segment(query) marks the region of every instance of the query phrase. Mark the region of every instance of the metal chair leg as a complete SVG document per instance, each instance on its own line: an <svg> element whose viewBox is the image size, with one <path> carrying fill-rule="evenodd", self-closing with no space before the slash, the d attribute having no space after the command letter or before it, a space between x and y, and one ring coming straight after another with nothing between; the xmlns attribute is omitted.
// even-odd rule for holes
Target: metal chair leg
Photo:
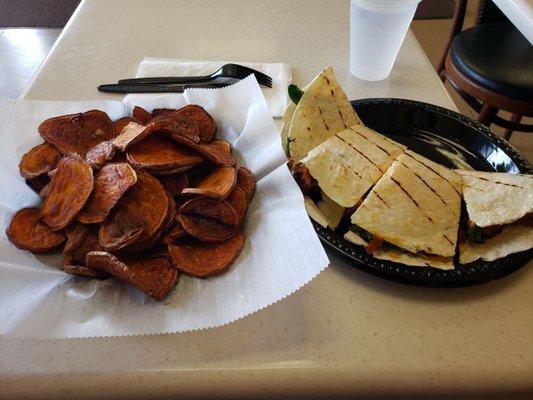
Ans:
<svg viewBox="0 0 533 400"><path fill-rule="evenodd" d="M511 118L511 122L515 123L519 123L521 121L522 117L522 115L517 114L513 114ZM503 135L504 139L509 140L513 132L513 129L509 128L505 130Z"/></svg>

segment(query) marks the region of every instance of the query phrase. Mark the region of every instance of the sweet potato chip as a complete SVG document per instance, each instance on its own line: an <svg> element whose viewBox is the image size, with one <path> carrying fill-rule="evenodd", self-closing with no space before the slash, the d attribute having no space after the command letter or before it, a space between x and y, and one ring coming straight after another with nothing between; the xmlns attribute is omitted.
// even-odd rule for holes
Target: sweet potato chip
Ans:
<svg viewBox="0 0 533 400"><path fill-rule="evenodd" d="M181 116L176 113L164 113L151 119L148 125L154 131L163 132L170 135L174 135L186 138L195 143L200 143L199 128L195 121Z"/></svg>
<svg viewBox="0 0 533 400"><path fill-rule="evenodd" d="M14 214L9 225L6 230L6 234L8 238L14 245L20 249L27 250L36 253L43 253L52 250L60 245L64 241L65 237L62 232L54 232L39 220L40 213L40 209L36 208L24 208Z"/></svg>
<svg viewBox="0 0 533 400"><path fill-rule="evenodd" d="M78 155L74 154L63 156L58 165L57 170L51 181L51 185L50 192L45 199L41 212L41 220L54 231L62 229L71 223L85 205L93 189L94 181L92 169L88 163Z"/></svg>
<svg viewBox="0 0 533 400"><path fill-rule="evenodd" d="M84 226L75 222L65 228L65 234L67 238L67 241L63 250L64 255L71 255L78 249L82 246L86 239L89 234L89 230ZM84 258L82 258L81 262L84 263Z"/></svg>
<svg viewBox="0 0 533 400"><path fill-rule="evenodd" d="M243 190L246 195L248 204L254 196L256 184L255 180L251 171L243 167L239 167L237 173L237 187L239 187Z"/></svg>
<svg viewBox="0 0 533 400"><path fill-rule="evenodd" d="M255 182L250 172L235 165L229 142L215 139L216 126L212 117L199 105L189 105L180 109L154 109L152 113L140 107L133 108L133 117L124 117L112 122L105 112L96 110L48 119L39 126L39 132L46 142L35 147L22 157L19 168L28 185L45 199L42 208L24 209L15 214L5 233L17 247L35 252L45 252L60 246L66 239L61 269L69 274L101 278L115 276L160 301L176 284L180 269L193 276L205 277L220 273L231 265L242 250L244 240L242 223L255 188ZM172 265L170 250L177 268Z"/></svg>
<svg viewBox="0 0 533 400"><path fill-rule="evenodd" d="M152 117L155 117L163 114L174 113L177 111L178 111L178 109L164 108L157 108L152 110Z"/></svg>
<svg viewBox="0 0 533 400"><path fill-rule="evenodd" d="M137 175L131 166L126 163L110 163L101 168L95 175L93 191L86 205L77 218L78 221L84 224L99 223L104 221L110 211L117 203L124 193L137 182Z"/></svg>
<svg viewBox="0 0 533 400"><path fill-rule="evenodd" d="M170 292L177 282L178 277L178 273L170 261L167 257L123 257L120 259L110 253L104 252L89 252L86 257L86 263L89 268L108 273L116 277L120 280L136 287L148 295L158 300L163 299Z"/></svg>
<svg viewBox="0 0 533 400"><path fill-rule="evenodd" d="M223 200L229 195L235 186L237 181L237 172L235 168L226 166L222 166L217 169L199 182L193 187L186 188L182 190L182 194L189 194L205 196L218 199Z"/></svg>
<svg viewBox="0 0 533 400"><path fill-rule="evenodd" d="M137 206L131 202L124 202L106 219L105 223L100 226L98 233L99 242L104 249L111 251L120 250L141 240L146 236L146 225Z"/></svg>
<svg viewBox="0 0 533 400"><path fill-rule="evenodd" d="M126 245L128 246L137 243L144 243L161 233L168 213L169 205L169 199L162 185L156 178L145 172L139 172L137 175L137 183L125 194L100 228L99 235L100 242L105 249L112 250L124 249ZM136 236L136 240L130 241L124 246L124 239L131 236L133 231L145 227L140 236Z"/></svg>
<svg viewBox="0 0 533 400"><path fill-rule="evenodd" d="M127 149L131 146L137 143L143 139L152 132L152 130L141 124L134 122L129 122L123 129L119 135L114 138L112 142L116 148L121 151L125 151Z"/></svg>
<svg viewBox="0 0 533 400"><path fill-rule="evenodd" d="M198 127L199 133L200 142L205 144L210 143L213 139L216 133L216 125L213 119L209 113L204 109L200 106L192 104L184 107L180 109L173 114L174 115L184 118L190 121L194 121Z"/></svg>
<svg viewBox="0 0 533 400"><path fill-rule="evenodd" d="M208 218L190 214L182 214L181 211L178 215L178 220L182 225L186 232L192 236L203 241L210 242L220 242L225 241L237 234L240 229L240 225L229 225L212 218Z"/></svg>
<svg viewBox="0 0 533 400"><path fill-rule="evenodd" d="M94 269L89 268L83 265L78 265L78 262L72 257L68 255L65 255L62 262L61 269L68 274L88 277L99 278L108 278L111 276L104 272Z"/></svg>
<svg viewBox="0 0 533 400"><path fill-rule="evenodd" d="M67 241L62 253L66 255L72 256L73 259L81 265L85 265L85 257L88 252L95 251L102 251L103 249L99 243L97 235L93 230L86 227L81 224L73 223L64 231L67 237Z"/></svg>
<svg viewBox="0 0 533 400"><path fill-rule="evenodd" d="M132 117L138 121L143 125L147 123L152 117L151 113L139 106L135 106L132 111Z"/></svg>
<svg viewBox="0 0 533 400"><path fill-rule="evenodd" d="M20 176L28 179L35 178L41 175L46 174L57 166L57 164L62 156L53 146L47 143L43 143L34 147L27 153L23 155L19 165Z"/></svg>
<svg viewBox="0 0 533 400"><path fill-rule="evenodd" d="M157 169L147 168L143 169L144 171L149 173L153 175L162 176L173 175L189 171L195 167L196 166L186 166L182 167L174 168L161 169Z"/></svg>
<svg viewBox="0 0 533 400"><path fill-rule="evenodd" d="M161 241L166 244L174 243L177 240L187 235L187 233L184 229L179 221L174 221L174 223L170 229L162 236Z"/></svg>
<svg viewBox="0 0 533 400"><path fill-rule="evenodd" d="M211 143L214 144L219 147L223 149L226 153L231 154L231 144L228 142L224 140L216 140Z"/></svg>
<svg viewBox="0 0 533 400"><path fill-rule="evenodd" d="M87 152L86 159L89 164L95 169L99 169L103 167L106 163L110 161L115 157L116 151L115 146L112 141L103 141L92 148Z"/></svg>
<svg viewBox="0 0 533 400"><path fill-rule="evenodd" d="M244 236L241 230L232 238L225 242L221 243L206 243L190 238L185 238L181 240L176 244L169 244L168 249L174 266L179 270L189 275L200 278L204 278L219 274L229 268L237 258L241 252L244 244Z"/></svg>
<svg viewBox="0 0 533 400"><path fill-rule="evenodd" d="M177 214L177 206L176 202L173 197L168 192L167 194L169 201L169 206L168 211L165 222L164 221L163 227L163 231L165 231L171 227L174 224L175 218Z"/></svg>
<svg viewBox="0 0 533 400"><path fill-rule="evenodd" d="M181 191L186 187L187 187L189 183L188 178L186 173L176 173L178 174L165 175L157 177L168 193L173 196L177 196L181 195Z"/></svg>
<svg viewBox="0 0 533 400"><path fill-rule="evenodd" d="M126 126L131 122L133 122L138 124L141 122L135 118L131 117L123 117L113 122L113 130L114 128L115 137L119 135Z"/></svg>
<svg viewBox="0 0 533 400"><path fill-rule="evenodd" d="M138 169L144 169L148 168L152 170L175 170L176 168L189 167L196 165L202 162L203 158L197 153L185 147L178 146L175 141L163 134L157 133L151 135L135 145L129 148L127 154L127 158L131 165Z"/></svg>
<svg viewBox="0 0 533 400"><path fill-rule="evenodd" d="M234 226L239 224L239 217L236 210L231 205L226 202L215 199L203 197L197 197L186 202L180 207L179 212L180 214L193 215L216 220L228 225Z"/></svg>
<svg viewBox="0 0 533 400"><path fill-rule="evenodd" d="M172 139L181 144L191 148L201 154L208 159L214 163L218 165L224 165L231 166L235 164L235 161L231 154L227 152L227 147L224 141L215 141L211 143L207 144L198 144L193 142L185 137L176 135L170 135Z"/></svg>
<svg viewBox="0 0 533 400"><path fill-rule="evenodd" d="M97 110L92 110L87 112L62 116L48 119L43 122L38 128L39 133L43 139L52 145L63 154L72 153L76 153L85 158L88 151L101 141L110 140L114 137L113 125L109 117L105 112Z"/></svg>
<svg viewBox="0 0 533 400"><path fill-rule="evenodd" d="M235 189L231 193L226 200L226 202L233 207L237 214L239 223L240 224L246 212L248 205L246 195L243 190L239 187L235 187Z"/></svg>

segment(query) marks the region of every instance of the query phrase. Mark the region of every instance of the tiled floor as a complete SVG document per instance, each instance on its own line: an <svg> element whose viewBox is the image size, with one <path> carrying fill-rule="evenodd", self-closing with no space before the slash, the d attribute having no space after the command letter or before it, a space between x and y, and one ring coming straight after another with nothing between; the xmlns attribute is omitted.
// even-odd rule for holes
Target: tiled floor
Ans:
<svg viewBox="0 0 533 400"><path fill-rule="evenodd" d="M0 29L0 97L10 97L15 98L19 97L30 82L32 77L48 53L59 34L60 29L31 29L18 28L14 29ZM451 20L445 19L441 20L420 20L414 21L411 27L432 63L436 64L450 30ZM511 141L529 160L533 160L533 134L515 132ZM476 119L476 115L447 84L448 89L461 112ZM466 27L473 25L476 17L476 1L470 1L465 22ZM504 130L493 126L493 130L501 134Z"/></svg>
<svg viewBox="0 0 533 400"><path fill-rule="evenodd" d="M61 30L57 29L37 29L16 28L12 29L0 29L0 97L18 98L23 92L31 80L35 72L50 50L57 38Z"/></svg>

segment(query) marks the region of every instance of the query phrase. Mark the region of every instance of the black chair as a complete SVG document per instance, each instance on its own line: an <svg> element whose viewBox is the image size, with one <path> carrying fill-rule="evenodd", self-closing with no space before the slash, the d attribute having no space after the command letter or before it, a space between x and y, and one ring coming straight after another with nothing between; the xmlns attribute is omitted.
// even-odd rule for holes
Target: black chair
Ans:
<svg viewBox="0 0 533 400"><path fill-rule="evenodd" d="M465 101L472 108L479 114L478 121L488 126L494 124L505 128L504 138L509 139L513 131L533 132L533 125L520 123L523 116L533 116L533 47L490 0L481 0L476 27L462 31L466 8L467 0L457 0L450 37L436 69L443 81L448 80L451 85ZM509 111L512 115L510 121L496 114L499 110Z"/></svg>

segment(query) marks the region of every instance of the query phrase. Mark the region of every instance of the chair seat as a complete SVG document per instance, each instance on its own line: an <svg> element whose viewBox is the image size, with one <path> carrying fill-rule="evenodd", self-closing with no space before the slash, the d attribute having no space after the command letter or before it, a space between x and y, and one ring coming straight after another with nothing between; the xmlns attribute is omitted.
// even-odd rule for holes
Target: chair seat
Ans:
<svg viewBox="0 0 533 400"><path fill-rule="evenodd" d="M450 59L458 70L469 79L480 86L507 97L528 102L533 102L533 47L515 27L507 23L481 24L462 32L454 38L450 50Z"/></svg>

